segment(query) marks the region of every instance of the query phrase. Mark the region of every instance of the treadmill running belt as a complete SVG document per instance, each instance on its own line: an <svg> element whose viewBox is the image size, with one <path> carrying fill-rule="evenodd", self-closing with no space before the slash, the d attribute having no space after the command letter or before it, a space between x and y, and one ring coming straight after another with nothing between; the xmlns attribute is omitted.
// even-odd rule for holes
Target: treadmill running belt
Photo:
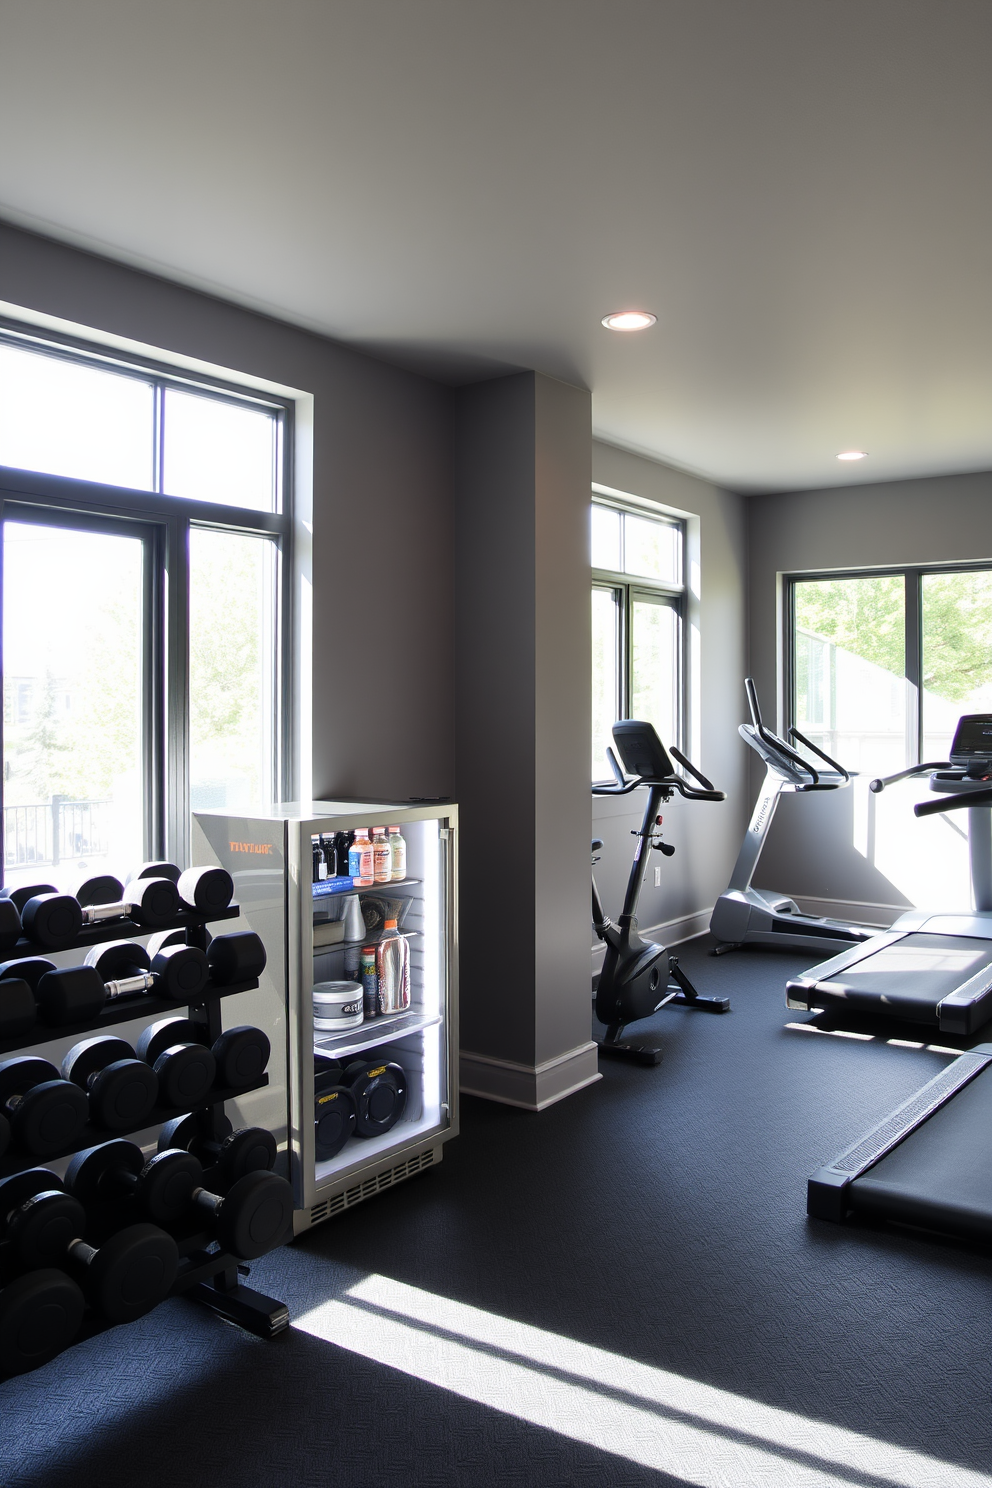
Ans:
<svg viewBox="0 0 992 1488"><path fill-rule="evenodd" d="M850 1184L847 1196L850 1209L860 1213L887 1218L985 1241L992 1240L992 1067L982 1072L873 1167Z"/></svg>
<svg viewBox="0 0 992 1488"><path fill-rule="evenodd" d="M817 984L817 990L832 1002L863 1010L876 1010L879 1002L896 1008L931 1009L936 1022L936 1005L987 965L992 976L992 940L961 936L953 937L919 932L905 935L896 942L865 956L833 977Z"/></svg>

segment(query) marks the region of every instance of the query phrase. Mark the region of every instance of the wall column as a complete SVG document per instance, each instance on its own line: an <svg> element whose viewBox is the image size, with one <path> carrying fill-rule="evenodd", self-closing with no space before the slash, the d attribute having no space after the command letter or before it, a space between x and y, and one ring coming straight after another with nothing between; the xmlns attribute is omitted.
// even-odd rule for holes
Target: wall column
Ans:
<svg viewBox="0 0 992 1488"><path fill-rule="evenodd" d="M598 1078L596 1045L591 1040L589 859L590 817L589 751L591 663L588 530L591 472L591 399L587 392L529 371L466 387L456 394L456 772L461 830L460 931L462 1090L538 1110Z"/></svg>

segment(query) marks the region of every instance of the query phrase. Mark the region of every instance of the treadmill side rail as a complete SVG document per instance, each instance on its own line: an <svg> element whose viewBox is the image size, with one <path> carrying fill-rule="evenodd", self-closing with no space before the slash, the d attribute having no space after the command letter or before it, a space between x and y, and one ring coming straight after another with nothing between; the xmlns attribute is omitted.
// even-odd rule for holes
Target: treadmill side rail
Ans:
<svg viewBox="0 0 992 1488"><path fill-rule="evenodd" d="M786 982L786 1005L791 1009L815 1009L818 1005L813 996L821 986L827 991L840 991L840 987L832 989L829 984L837 974L862 961L867 956L898 942L905 932L880 931L867 941L855 945L835 956L812 967L806 972Z"/></svg>
<svg viewBox="0 0 992 1488"><path fill-rule="evenodd" d="M992 967L986 966L959 987L945 997L937 1006L938 1025L941 1031L959 1035L968 1035L987 1022L992 1012Z"/></svg>
<svg viewBox="0 0 992 1488"><path fill-rule="evenodd" d="M841 1222L848 1212L847 1189L853 1180L864 1174L973 1079L992 1063L992 1045L986 1044L957 1057L926 1084L836 1158L816 1171L807 1183L807 1213L812 1217Z"/></svg>

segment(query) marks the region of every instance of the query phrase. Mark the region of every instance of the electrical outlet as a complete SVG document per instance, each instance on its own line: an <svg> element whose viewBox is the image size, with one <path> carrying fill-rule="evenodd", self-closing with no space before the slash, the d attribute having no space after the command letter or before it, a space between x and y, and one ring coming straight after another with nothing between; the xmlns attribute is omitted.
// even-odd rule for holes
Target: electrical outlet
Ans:
<svg viewBox="0 0 992 1488"><path fill-rule="evenodd" d="M654 866L654 887L661 887L661 868L658 866Z"/></svg>

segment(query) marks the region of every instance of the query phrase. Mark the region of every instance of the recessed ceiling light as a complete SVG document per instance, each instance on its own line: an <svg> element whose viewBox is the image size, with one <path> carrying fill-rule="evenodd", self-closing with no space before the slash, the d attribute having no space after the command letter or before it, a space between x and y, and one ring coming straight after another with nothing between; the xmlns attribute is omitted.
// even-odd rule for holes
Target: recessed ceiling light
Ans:
<svg viewBox="0 0 992 1488"><path fill-rule="evenodd" d="M635 331L645 329L656 323L657 316L648 312L636 311L624 311L610 314L602 318L602 324L607 328L619 331Z"/></svg>
<svg viewBox="0 0 992 1488"><path fill-rule="evenodd" d="M849 450L837 454L836 459L843 461L858 461L866 458L868 452L857 450Z"/></svg>

